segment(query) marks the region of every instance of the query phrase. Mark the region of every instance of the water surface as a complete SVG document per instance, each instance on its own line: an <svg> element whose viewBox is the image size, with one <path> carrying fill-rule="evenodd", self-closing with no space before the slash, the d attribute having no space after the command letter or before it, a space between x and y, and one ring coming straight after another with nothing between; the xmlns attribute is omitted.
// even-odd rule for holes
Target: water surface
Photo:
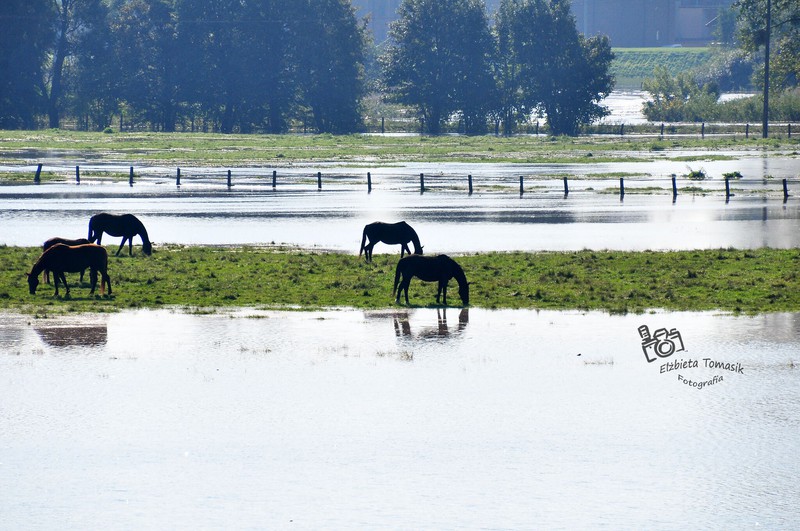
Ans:
<svg viewBox="0 0 800 531"><path fill-rule="evenodd" d="M800 381L797 376L800 316L788 313L746 317L705 313L659 313L616 317L600 313L398 308L379 312L331 311L301 313L247 310L203 316L155 310L47 319L5 313L0 320L0 506L7 528L350 528L582 528L601 525L614 528L741 527L789 528L797 522ZM685 349L655 363L646 362L637 328L678 330ZM699 360L700 368L660 372L666 361ZM742 367L742 372L701 367L705 358ZM680 380L716 382L702 389Z"/></svg>

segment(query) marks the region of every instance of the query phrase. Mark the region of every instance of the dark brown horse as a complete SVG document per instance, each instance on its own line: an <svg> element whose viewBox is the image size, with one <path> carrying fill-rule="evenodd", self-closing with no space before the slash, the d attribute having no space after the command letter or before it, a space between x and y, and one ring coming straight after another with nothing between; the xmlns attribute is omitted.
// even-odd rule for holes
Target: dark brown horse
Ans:
<svg viewBox="0 0 800 531"><path fill-rule="evenodd" d="M373 249L376 243L381 242L392 245L397 244L401 244L401 259L405 253L412 254L407 243L412 242L414 246L414 254L423 254L423 249L416 231L404 221L392 224L381 222L374 222L365 226L363 230L361 247L359 253L360 257L363 251L367 261L371 261ZM368 239L370 243L366 243Z"/></svg>
<svg viewBox="0 0 800 531"><path fill-rule="evenodd" d="M81 245L91 243L86 239L82 238L74 239L67 239L58 237L54 237L45 241L43 245L43 251L45 251L55 244L60 243L70 246ZM48 284L50 283L49 270L44 270L44 281ZM83 282L85 269L80 272L80 282Z"/></svg>
<svg viewBox="0 0 800 531"><path fill-rule="evenodd" d="M400 302L401 292L405 291L405 302L409 305L408 292L411 279L415 277L428 282L438 282L438 288L436 298L437 305L442 295L442 304L447 305L447 286L450 279L455 278L459 285L459 295L464 305L469 305L469 286L464 271L458 263L446 255L440 255L433 257L418 255L411 255L400 259L396 267L396 272L394 281L393 294L396 294L396 303Z"/></svg>
<svg viewBox="0 0 800 531"><path fill-rule="evenodd" d="M150 255L152 252L152 246L145 228L141 221L132 214L127 214L117 215L105 213L101 213L91 217L89 224L88 240L92 243L101 244L102 236L104 232L112 236L123 238L116 255L119 255L127 241L129 245L129 255L132 255L132 238L137 235L141 237L142 243L142 250L145 255Z"/></svg>
<svg viewBox="0 0 800 531"><path fill-rule="evenodd" d="M106 250L101 246L93 244L87 244L75 246L69 246L62 244L55 244L42 254L27 274L30 294L35 294L39 281L39 274L45 269L53 272L55 291L55 296L59 295L59 280L63 283L69 295L69 288L65 276L65 272L78 272L90 268L91 293L94 293L97 282L97 275L98 271L102 275L100 290L102 296L104 289L107 284L109 296L112 290L110 278L107 271L108 256Z"/></svg>

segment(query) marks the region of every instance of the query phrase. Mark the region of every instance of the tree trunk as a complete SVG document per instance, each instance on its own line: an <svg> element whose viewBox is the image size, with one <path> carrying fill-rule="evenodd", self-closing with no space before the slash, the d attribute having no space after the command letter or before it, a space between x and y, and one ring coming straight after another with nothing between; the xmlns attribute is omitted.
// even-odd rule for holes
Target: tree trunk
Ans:
<svg viewBox="0 0 800 531"><path fill-rule="evenodd" d="M64 0L61 4L61 8L59 16L60 20L60 31L56 48L51 81L50 92L48 100L48 115L50 128L58 128L60 124L59 100L61 96L62 86L63 68L67 53L68 42L67 35L69 24L69 12L70 2Z"/></svg>

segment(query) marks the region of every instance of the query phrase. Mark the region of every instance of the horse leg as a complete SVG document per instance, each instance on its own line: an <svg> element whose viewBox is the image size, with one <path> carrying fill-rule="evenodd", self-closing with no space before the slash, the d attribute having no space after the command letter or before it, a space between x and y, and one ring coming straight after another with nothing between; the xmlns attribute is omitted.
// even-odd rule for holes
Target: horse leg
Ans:
<svg viewBox="0 0 800 531"><path fill-rule="evenodd" d="M90 286L91 284L90 294L93 294L95 290L97 282L97 269L93 267L90 270Z"/></svg>
<svg viewBox="0 0 800 531"><path fill-rule="evenodd" d="M127 237L123 237L122 241L119 247L117 253L116 251L116 256L119 256L122 250L123 249L127 239Z"/></svg>
<svg viewBox="0 0 800 531"><path fill-rule="evenodd" d="M412 277L411 275L404 275L400 286L400 290L404 291L406 305L410 305L409 301L408 292L410 286L410 282ZM399 298L399 291L398 296Z"/></svg>
<svg viewBox="0 0 800 531"><path fill-rule="evenodd" d="M372 260L373 249L375 245L378 242L371 242L364 247L366 261L371 262Z"/></svg>
<svg viewBox="0 0 800 531"><path fill-rule="evenodd" d="M128 240L129 248L129 256L132 256L132 237L133 239L132 235Z"/></svg>
<svg viewBox="0 0 800 531"><path fill-rule="evenodd" d="M103 286L102 282L105 282L107 286L108 290L108 296L111 296L112 290L110 277L107 272L101 272L102 274L101 287L101 295L103 292Z"/></svg>

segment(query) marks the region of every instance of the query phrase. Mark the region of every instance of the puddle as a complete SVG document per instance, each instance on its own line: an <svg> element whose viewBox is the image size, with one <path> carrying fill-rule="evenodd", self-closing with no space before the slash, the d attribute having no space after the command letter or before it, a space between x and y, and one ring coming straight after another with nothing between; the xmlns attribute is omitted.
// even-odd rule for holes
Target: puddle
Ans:
<svg viewBox="0 0 800 531"><path fill-rule="evenodd" d="M679 527L687 521L698 527L781 527L796 518L798 461L800 314L771 314L749 317L703 313L662 313L616 316L599 313L396 308L384 311L275 312L246 309L205 316L155 310L45 319L5 313L0 320L0 501L8 528L145 528L178 521L185 527L268 528L389 528ZM648 364L639 331L643 324L653 333L665 327L674 341L673 354Z"/></svg>

